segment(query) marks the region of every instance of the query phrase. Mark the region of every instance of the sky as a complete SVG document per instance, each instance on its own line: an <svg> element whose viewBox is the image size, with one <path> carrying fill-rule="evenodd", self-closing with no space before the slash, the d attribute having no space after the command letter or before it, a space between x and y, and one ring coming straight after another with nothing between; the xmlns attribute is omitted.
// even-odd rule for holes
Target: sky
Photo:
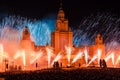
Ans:
<svg viewBox="0 0 120 80"><path fill-rule="evenodd" d="M81 33L78 34L76 31L76 33L78 38L77 39L85 41L87 41L83 39L87 36L78 37L79 35L80 34L84 35L87 34L91 33L90 36L90 38L92 34L92 40L94 36L93 34L97 35L95 34L98 32L99 32L106 35L103 37L110 36L106 40L112 39L111 33L117 37L113 38L116 39L120 42L119 37L119 27L120 5L116 0L62 0L63 8L63 9L65 13L66 18L68 18L69 22L69 27L79 30L79 29L83 31L83 33ZM38 23L40 25L41 25L39 21L41 21L45 19L47 17L57 17L57 14L59 10L60 6L60 0L0 0L0 18L1 20L1 15L3 16L7 14L18 15L22 17L24 17L28 19L38 19L36 23ZM106 15L107 16L102 16L102 18L99 18L99 16L93 16L91 17L91 14L103 13L107 13L105 12L112 14L110 15ZM53 25L55 22L52 23L52 25L50 21L50 29L52 27L53 29ZM115 14L116 16L116 14L118 15L117 18L113 16L110 16ZM33 34L36 35L37 31ZM87 17L91 18L90 19L85 18ZM49 23L47 22L45 23L49 25ZM38 25L36 24L33 26ZM75 40L78 42L80 41ZM97 20L101 19L100 20L100 21ZM86 23L83 22L86 21ZM89 40L91 39L86 39ZM53 20L49 20L51 21ZM32 31L32 28L31 29Z"/></svg>
<svg viewBox="0 0 120 80"><path fill-rule="evenodd" d="M60 6L60 0L0 0L0 12L3 13L19 15L23 17L27 17L32 19L37 18L35 19L40 19L45 17L49 15L54 15L56 16ZM86 16L90 16L88 15L93 14L99 12L109 12L115 14L119 14L120 12L119 6L120 7L118 2L114 0L102 0L104 1L100 0L62 0L63 5L63 9L65 12L66 18L68 18L70 23L73 24L79 23L81 19L85 17Z"/></svg>

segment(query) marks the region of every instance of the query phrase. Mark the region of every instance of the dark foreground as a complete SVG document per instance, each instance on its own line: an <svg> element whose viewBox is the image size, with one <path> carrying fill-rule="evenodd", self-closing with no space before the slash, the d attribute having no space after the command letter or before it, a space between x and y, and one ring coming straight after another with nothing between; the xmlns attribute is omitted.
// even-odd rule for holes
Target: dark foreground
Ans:
<svg viewBox="0 0 120 80"><path fill-rule="evenodd" d="M19 71L0 73L0 78L3 77L1 78L5 78L5 80L120 80L120 69L118 68L107 68L103 69L97 68L80 68L76 69L48 69L33 71Z"/></svg>

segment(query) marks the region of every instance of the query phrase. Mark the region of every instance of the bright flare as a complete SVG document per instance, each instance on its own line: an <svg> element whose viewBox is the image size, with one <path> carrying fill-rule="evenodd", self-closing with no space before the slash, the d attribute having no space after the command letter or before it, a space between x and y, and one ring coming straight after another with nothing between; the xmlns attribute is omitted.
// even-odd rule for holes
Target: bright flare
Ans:
<svg viewBox="0 0 120 80"><path fill-rule="evenodd" d="M22 57L23 65L26 66L26 58L25 51L23 50L18 51L14 56L14 59L16 59L20 57Z"/></svg>
<svg viewBox="0 0 120 80"><path fill-rule="evenodd" d="M88 53L86 47L84 51L84 52L86 64L88 64Z"/></svg>
<svg viewBox="0 0 120 80"><path fill-rule="evenodd" d="M72 50L71 47L67 46L69 47L65 46L66 52L67 53L68 65L70 65L70 61L71 55Z"/></svg>
<svg viewBox="0 0 120 80"><path fill-rule="evenodd" d="M120 61L120 55L119 55L115 63L116 66Z"/></svg>
<svg viewBox="0 0 120 80"><path fill-rule="evenodd" d="M99 49L97 50L98 54L98 64L99 64L101 57L101 50Z"/></svg>
<svg viewBox="0 0 120 80"><path fill-rule="evenodd" d="M34 57L30 62L30 64L32 64L40 58L43 54L43 52L41 50L39 53L31 55Z"/></svg>
<svg viewBox="0 0 120 80"><path fill-rule="evenodd" d="M62 56L61 53L58 53L58 54L53 61L52 64L53 66L54 62L55 62L61 59Z"/></svg>
<svg viewBox="0 0 120 80"><path fill-rule="evenodd" d="M106 63L110 58L112 59L112 63L114 66L114 53L112 53L108 55L105 59Z"/></svg>
<svg viewBox="0 0 120 80"><path fill-rule="evenodd" d="M48 68L50 65L51 59L52 53L53 55L53 50L51 48L47 47L46 48L48 60Z"/></svg>
<svg viewBox="0 0 120 80"><path fill-rule="evenodd" d="M91 64L98 56L99 55L95 55L88 64L87 66Z"/></svg>
<svg viewBox="0 0 120 80"><path fill-rule="evenodd" d="M75 63L78 59L82 57L83 53L84 52L79 51L79 52L73 60L72 63Z"/></svg>
<svg viewBox="0 0 120 80"><path fill-rule="evenodd" d="M0 60L1 64L3 60L4 59L8 58L8 56L4 51L3 46L4 45L0 44Z"/></svg>

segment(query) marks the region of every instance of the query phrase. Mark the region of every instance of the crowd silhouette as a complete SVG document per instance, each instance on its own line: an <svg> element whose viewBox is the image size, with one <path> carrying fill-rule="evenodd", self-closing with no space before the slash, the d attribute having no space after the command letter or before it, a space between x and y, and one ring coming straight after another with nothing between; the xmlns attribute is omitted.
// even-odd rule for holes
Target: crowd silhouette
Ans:
<svg viewBox="0 0 120 80"><path fill-rule="evenodd" d="M16 71L10 72L0 73L0 78L5 78L5 80L120 80L120 69L118 68L81 68L73 69L75 68L71 69L72 68L66 69L57 68L53 68L51 69L47 69L32 71Z"/></svg>

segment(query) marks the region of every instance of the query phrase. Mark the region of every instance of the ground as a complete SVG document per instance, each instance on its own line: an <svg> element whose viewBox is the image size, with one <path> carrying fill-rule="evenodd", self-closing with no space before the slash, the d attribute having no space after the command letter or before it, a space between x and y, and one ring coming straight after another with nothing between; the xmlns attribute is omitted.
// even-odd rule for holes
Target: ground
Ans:
<svg viewBox="0 0 120 80"><path fill-rule="evenodd" d="M8 72L0 73L0 77L4 77L5 79L6 80L120 80L120 75L119 71L120 73L120 68L99 68L91 67L93 68L89 67L91 68L70 68L66 69L68 68L60 69L62 68L58 69L45 69L33 71L20 71Z"/></svg>

